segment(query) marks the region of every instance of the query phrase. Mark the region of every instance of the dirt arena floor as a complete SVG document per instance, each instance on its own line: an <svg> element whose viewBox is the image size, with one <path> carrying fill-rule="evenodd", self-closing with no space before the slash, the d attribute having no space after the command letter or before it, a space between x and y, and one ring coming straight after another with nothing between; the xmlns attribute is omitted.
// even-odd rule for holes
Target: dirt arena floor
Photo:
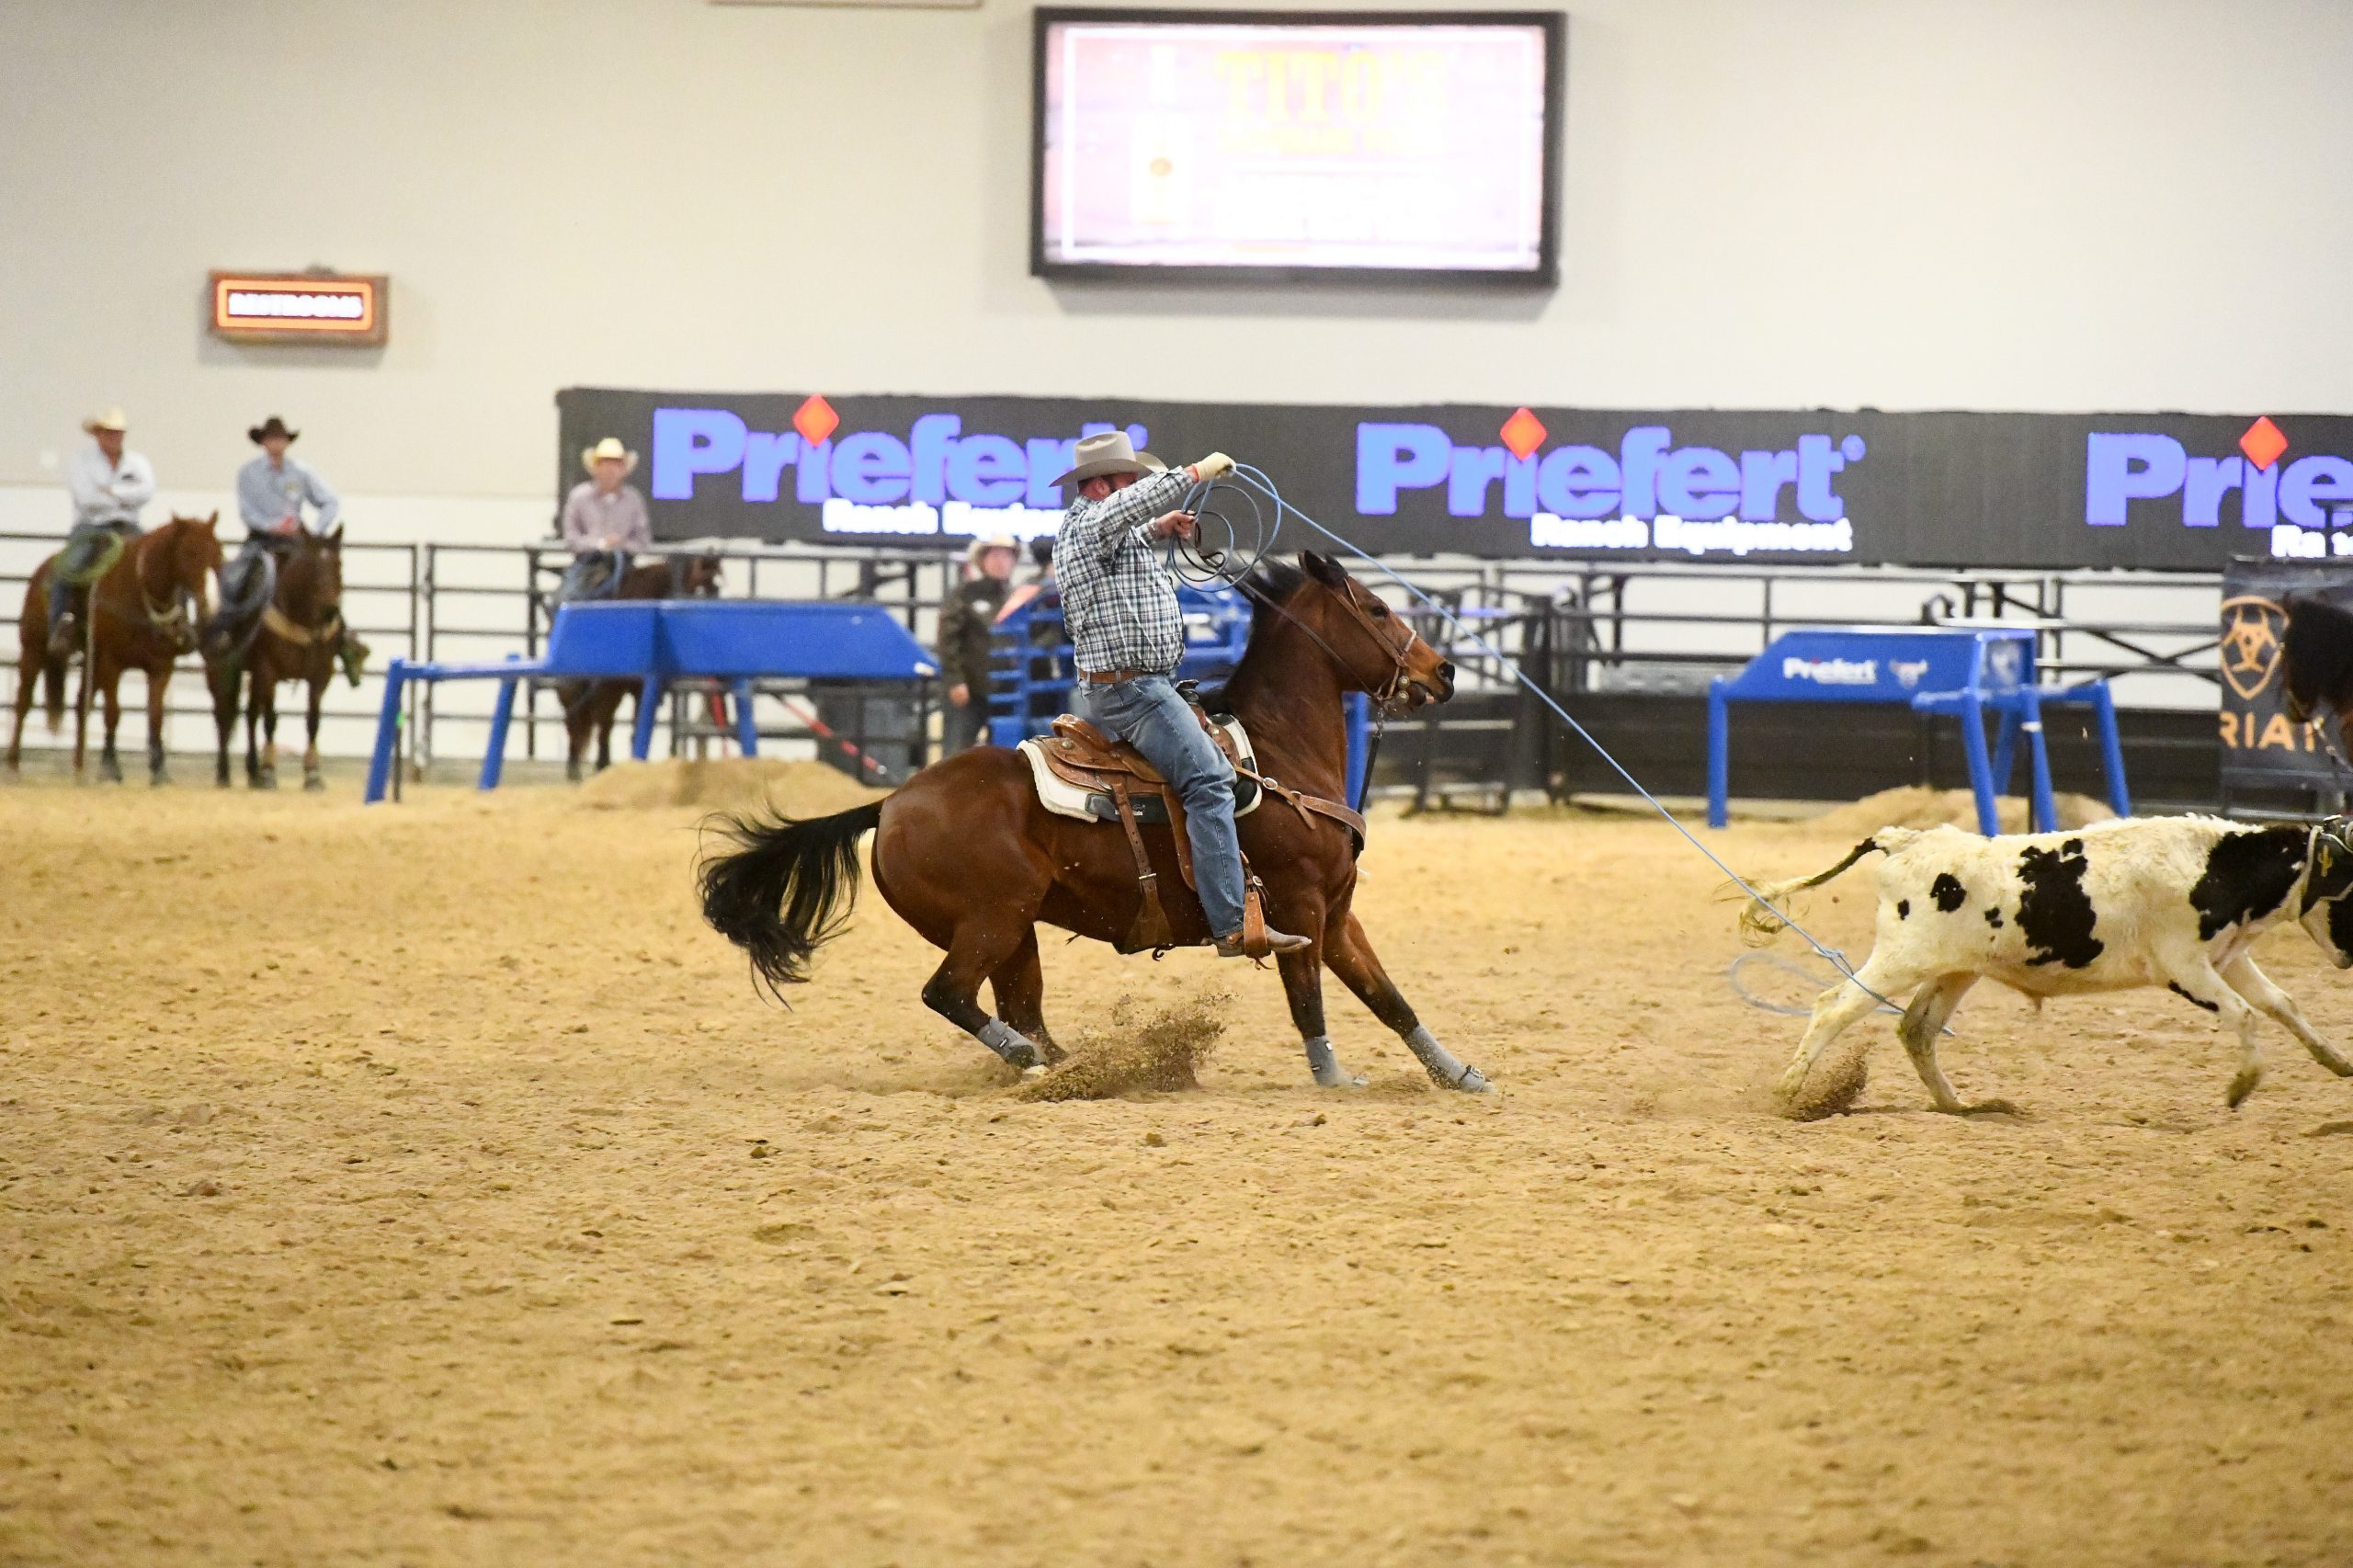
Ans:
<svg viewBox="0 0 2353 1568"><path fill-rule="evenodd" d="M1802 1027L1738 1002L1725 971L1740 949L1713 871L1656 823L1576 813L1377 823L1358 908L1424 1018L1505 1090L1485 1102L1442 1094L1334 986L1334 1036L1369 1090L1311 1088L1273 977L1183 952L1159 963L1050 945L1051 1016L1067 1040L1129 995L1153 1006L1229 988L1228 1028L1196 1092L1039 1105L916 1000L931 954L872 902L787 1013L761 1002L688 899L697 809L641 778L601 810L563 788L419 791L403 807L362 810L348 782L323 797L27 784L0 792L0 1562L15 1563L1562 1563L2342 1564L2353 1560L2353 1090L2275 1035L2270 1081L2235 1115L2222 1104L2234 1051L2201 1014L2161 992L2029 1007L1983 989L1961 1010L1945 1061L1965 1095L2011 1097L2025 1115L1965 1120L1934 1115L1882 1017L1859 1113L1800 1125L1764 1096ZM1738 827L1720 842L1757 875L1815 869L1852 842L1851 824ZM2353 986L2290 930L2264 951L2325 1033L2353 1039ZM1808 906L1836 941L1867 946L1861 881Z"/></svg>

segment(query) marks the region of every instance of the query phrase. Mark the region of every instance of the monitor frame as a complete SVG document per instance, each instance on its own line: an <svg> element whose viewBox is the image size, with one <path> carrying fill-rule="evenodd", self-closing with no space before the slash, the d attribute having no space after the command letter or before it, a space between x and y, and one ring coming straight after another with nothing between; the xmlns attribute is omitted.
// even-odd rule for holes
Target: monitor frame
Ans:
<svg viewBox="0 0 2353 1568"><path fill-rule="evenodd" d="M1555 11L1415 10L1385 11L1225 10L1040 6L1033 12L1029 205L1029 274L1051 282L1120 282L1164 287L1190 284L1427 286L1483 289L1550 289L1558 287L1560 195L1565 115L1567 13ZM1256 26L1359 26L1381 27L1454 26L1537 28L1543 35L1545 67L1538 266L1529 270L1319 266L1201 265L1049 261L1046 255L1044 195L1047 107L1047 52L1051 28L1058 24L1095 22L1144 24L1199 23Z"/></svg>

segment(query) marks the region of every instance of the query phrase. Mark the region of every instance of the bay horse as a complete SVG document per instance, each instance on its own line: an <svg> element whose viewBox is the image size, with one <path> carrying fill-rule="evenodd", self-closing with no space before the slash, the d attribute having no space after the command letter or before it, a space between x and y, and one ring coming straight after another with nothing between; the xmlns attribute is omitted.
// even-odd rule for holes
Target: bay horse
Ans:
<svg viewBox="0 0 2353 1568"><path fill-rule="evenodd" d="M111 567L87 590L82 676L76 709L74 769L78 778L85 767L88 715L94 690L104 699L104 735L99 773L111 782L124 778L117 754L121 678L126 671L138 668L146 676L150 784L168 782L163 739L166 692L172 668L181 655L195 649L197 623L209 612L210 579L223 562L215 514L202 518L179 516L128 542ZM19 619L20 651L15 720L6 764L12 776L19 769L22 736L37 680L43 687L46 726L53 734L62 724L68 659L49 653L48 585L59 557L52 554L32 574Z"/></svg>
<svg viewBox="0 0 2353 1568"><path fill-rule="evenodd" d="M554 687L564 710L569 743L566 778L573 782L582 781L590 738L596 740L596 769L600 772L610 766L610 733L624 695L644 700L641 683L634 680L613 679L593 682L566 680ZM722 561L715 551L695 555L676 555L629 567L613 591L598 598L637 600L715 595L721 581Z"/></svg>
<svg viewBox="0 0 2353 1568"><path fill-rule="evenodd" d="M335 675L345 625L341 609L343 527L320 536L302 529L277 567L272 595L243 633L207 647L206 665L216 722L216 785L231 786L230 746L239 714L241 685L250 692L244 704L246 737L245 771L250 789L277 789L277 687L287 679L307 683L304 790L324 790L317 743L324 691Z"/></svg>
<svg viewBox="0 0 2353 1568"><path fill-rule="evenodd" d="M1061 1059L1045 1023L1037 922L1118 945L1134 923L1142 897L1127 838L1115 825L1083 823L1049 812L1039 802L1028 760L1012 749L983 745L930 766L882 801L810 821L724 818L733 850L707 860L698 875L705 919L749 955L756 980L770 989L807 981L813 952L840 930L859 889L858 839L873 830L873 881L890 907L946 956L921 992L926 1005L1023 1070ZM1438 1085L1479 1093L1492 1085L1435 1040L1385 972L1352 908L1358 841L1340 822L1287 801L1286 790L1338 801L1346 785L1345 693L1363 690L1390 707L1415 708L1452 697L1453 665L1335 562L1307 551L1298 566L1263 560L1241 585L1255 606L1246 651L1225 687L1223 706L1246 725L1266 787L1261 805L1236 824L1244 853L1267 887L1267 918L1312 941L1277 960L1314 1082L1334 1087L1359 1083L1336 1062L1325 1029L1320 974L1327 966L1379 1020L1399 1035ZM1175 945L1200 945L1211 937L1198 899L1183 893L1172 835L1162 826L1145 835ZM997 1017L977 1005L982 982L991 983Z"/></svg>

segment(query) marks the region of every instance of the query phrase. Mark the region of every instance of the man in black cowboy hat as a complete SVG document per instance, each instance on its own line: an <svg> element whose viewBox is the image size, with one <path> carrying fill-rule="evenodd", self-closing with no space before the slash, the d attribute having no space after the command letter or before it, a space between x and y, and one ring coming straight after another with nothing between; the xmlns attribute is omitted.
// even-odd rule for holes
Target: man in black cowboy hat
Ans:
<svg viewBox="0 0 2353 1568"><path fill-rule="evenodd" d="M1056 537L1052 561L1078 671L1077 699L1096 726L1131 744L1157 768L1185 804L1197 888L1220 957L1242 956L1245 887L1234 822L1233 768L1170 679L1184 653L1184 631L1173 575L1154 551L1163 540L1192 537L1196 518L1177 506L1196 481L1230 472L1233 460L1215 451L1189 467L1169 470L1115 430L1079 439L1074 467L1056 483L1076 487ZM1276 952L1304 949L1310 939L1268 929L1266 938Z"/></svg>
<svg viewBox="0 0 2353 1568"><path fill-rule="evenodd" d="M247 431L249 440L264 450L239 469L236 483L238 507L247 533L239 555L222 569L222 608L207 635L220 639L261 611L275 587L275 564L283 560L305 528L304 507L313 509L309 530L324 533L340 517L340 499L312 467L289 456L288 449L301 435L275 415ZM368 650L346 627L341 633L337 653L350 680L357 686Z"/></svg>

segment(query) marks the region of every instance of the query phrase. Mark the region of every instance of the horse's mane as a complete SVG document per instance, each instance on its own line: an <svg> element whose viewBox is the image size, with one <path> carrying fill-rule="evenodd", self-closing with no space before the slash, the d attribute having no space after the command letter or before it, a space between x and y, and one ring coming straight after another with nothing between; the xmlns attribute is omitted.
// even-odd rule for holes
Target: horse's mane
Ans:
<svg viewBox="0 0 2353 1568"><path fill-rule="evenodd" d="M1260 558L1236 585L1253 608L1250 633L1242 660L1223 683L1202 688L1201 696L1204 707L1212 712L1228 712L1227 689L1259 646L1261 636L1282 613L1279 608L1303 587L1309 579L1303 570L1290 562L1269 556Z"/></svg>
<svg viewBox="0 0 2353 1568"><path fill-rule="evenodd" d="M1286 603L1308 581L1305 573L1295 563L1269 556L1258 559L1239 585L1241 593L1251 601L1253 614L1251 634L1254 641L1268 621L1280 613L1271 607Z"/></svg>

